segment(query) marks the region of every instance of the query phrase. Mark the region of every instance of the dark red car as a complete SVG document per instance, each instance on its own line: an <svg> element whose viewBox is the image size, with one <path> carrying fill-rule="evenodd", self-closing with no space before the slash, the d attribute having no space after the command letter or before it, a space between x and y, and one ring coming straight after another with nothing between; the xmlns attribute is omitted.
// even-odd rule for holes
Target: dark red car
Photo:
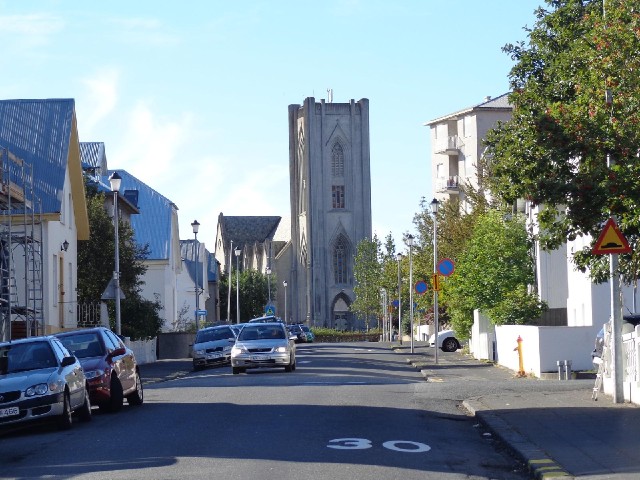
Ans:
<svg viewBox="0 0 640 480"><path fill-rule="evenodd" d="M141 405L144 399L142 383L140 378L139 369L133 351L127 347L115 333L104 327L97 327L58 333L56 335L67 349L79 359L85 374L89 387L91 405L98 405L101 410L115 412L122 409L124 397L130 405Z"/></svg>

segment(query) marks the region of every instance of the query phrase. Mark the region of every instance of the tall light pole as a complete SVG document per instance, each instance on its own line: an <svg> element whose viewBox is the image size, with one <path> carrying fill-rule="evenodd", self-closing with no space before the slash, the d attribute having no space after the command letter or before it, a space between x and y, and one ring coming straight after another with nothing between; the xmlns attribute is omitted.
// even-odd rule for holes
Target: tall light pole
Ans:
<svg viewBox="0 0 640 480"><path fill-rule="evenodd" d="M284 293L284 308L285 314L284 318L286 324L287 322L287 286L288 284L286 280L283 281Z"/></svg>
<svg viewBox="0 0 640 480"><path fill-rule="evenodd" d="M198 270L199 268L198 263L199 259L198 258L199 251L197 239L197 236L200 224L196 219L191 224L194 235L195 262L195 316L194 314L196 333L199 329L199 293Z"/></svg>
<svg viewBox="0 0 640 480"><path fill-rule="evenodd" d="M229 258L229 262L228 266L229 270L228 275L228 287L227 310L227 322L231 321L230 317L231 313L230 300L231 302L231 288L232 262L233 244L233 240L231 240L230 243Z"/></svg>
<svg viewBox="0 0 640 480"><path fill-rule="evenodd" d="M270 286L270 282L271 268L269 267L266 268L266 272L268 283L268 305L272 304L271 303Z"/></svg>
<svg viewBox="0 0 640 480"><path fill-rule="evenodd" d="M398 272L398 334L399 344L402 345L402 341L401 312L401 275L400 264L402 257L402 253L397 253L396 258L397 256Z"/></svg>
<svg viewBox="0 0 640 480"><path fill-rule="evenodd" d="M385 341L387 340L387 318L386 313L387 307L387 292L385 288L381 288L380 291L381 295L382 317L382 340Z"/></svg>
<svg viewBox="0 0 640 480"><path fill-rule="evenodd" d="M411 339L410 343L411 347L410 349L411 353L414 353L414 315L413 294L414 286L413 288L412 271L412 247L414 242L414 238L410 233L407 237L407 244L409 247L409 291L410 313L410 333Z"/></svg>
<svg viewBox="0 0 640 480"><path fill-rule="evenodd" d="M430 204L433 215L433 243L434 259L433 263L434 279L437 274L437 260L438 256L437 249L437 216L439 204L440 203L435 197ZM435 357L435 363L438 364L438 333L439 329L438 304L438 292L434 287L433 291L434 295L434 311Z"/></svg>
<svg viewBox="0 0 640 480"><path fill-rule="evenodd" d="M236 257L236 306L237 310L236 315L236 323L239 324L240 322L240 313L239 290L239 258L241 253L241 249L237 246L234 252Z"/></svg>
<svg viewBox="0 0 640 480"><path fill-rule="evenodd" d="M115 282L115 310L116 332L117 335L121 335L121 320L120 297L120 277L119 254L119 232L118 228L119 224L118 201L119 190L121 185L121 177L115 170L109 178L111 189L113 193L114 215L115 251L115 269L113 278Z"/></svg>

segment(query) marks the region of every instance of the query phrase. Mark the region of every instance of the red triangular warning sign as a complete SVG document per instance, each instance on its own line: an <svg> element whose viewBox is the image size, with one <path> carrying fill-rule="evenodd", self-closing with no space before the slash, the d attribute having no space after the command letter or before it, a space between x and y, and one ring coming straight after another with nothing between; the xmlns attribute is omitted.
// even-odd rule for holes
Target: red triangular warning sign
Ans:
<svg viewBox="0 0 640 480"><path fill-rule="evenodd" d="M631 252L631 248L626 239L619 229L613 218L609 218L606 223L597 241L592 250L592 254L614 254L629 253Z"/></svg>

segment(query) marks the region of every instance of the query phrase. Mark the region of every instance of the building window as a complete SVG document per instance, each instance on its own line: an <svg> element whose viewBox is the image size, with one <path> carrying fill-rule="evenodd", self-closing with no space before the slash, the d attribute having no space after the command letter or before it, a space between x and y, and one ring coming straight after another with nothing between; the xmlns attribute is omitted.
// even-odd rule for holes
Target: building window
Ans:
<svg viewBox="0 0 640 480"><path fill-rule="evenodd" d="M335 245L333 253L333 260L334 278L336 284L347 284L347 246L344 237L340 236Z"/></svg>
<svg viewBox="0 0 640 480"><path fill-rule="evenodd" d="M332 205L334 209L345 209L345 189L344 185L332 185Z"/></svg>
<svg viewBox="0 0 640 480"><path fill-rule="evenodd" d="M342 147L338 142L333 145L331 156L332 160L332 177L344 177L344 155Z"/></svg>

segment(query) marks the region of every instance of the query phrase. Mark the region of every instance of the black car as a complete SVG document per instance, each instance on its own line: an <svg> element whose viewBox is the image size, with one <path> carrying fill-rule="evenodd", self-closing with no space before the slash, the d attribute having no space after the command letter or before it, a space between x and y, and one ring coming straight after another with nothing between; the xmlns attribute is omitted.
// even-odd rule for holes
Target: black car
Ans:
<svg viewBox="0 0 640 480"><path fill-rule="evenodd" d="M287 325L287 329L290 335L290 338L293 338L296 343L307 343L307 337L306 332L302 330L301 326L296 324L297 325Z"/></svg>

